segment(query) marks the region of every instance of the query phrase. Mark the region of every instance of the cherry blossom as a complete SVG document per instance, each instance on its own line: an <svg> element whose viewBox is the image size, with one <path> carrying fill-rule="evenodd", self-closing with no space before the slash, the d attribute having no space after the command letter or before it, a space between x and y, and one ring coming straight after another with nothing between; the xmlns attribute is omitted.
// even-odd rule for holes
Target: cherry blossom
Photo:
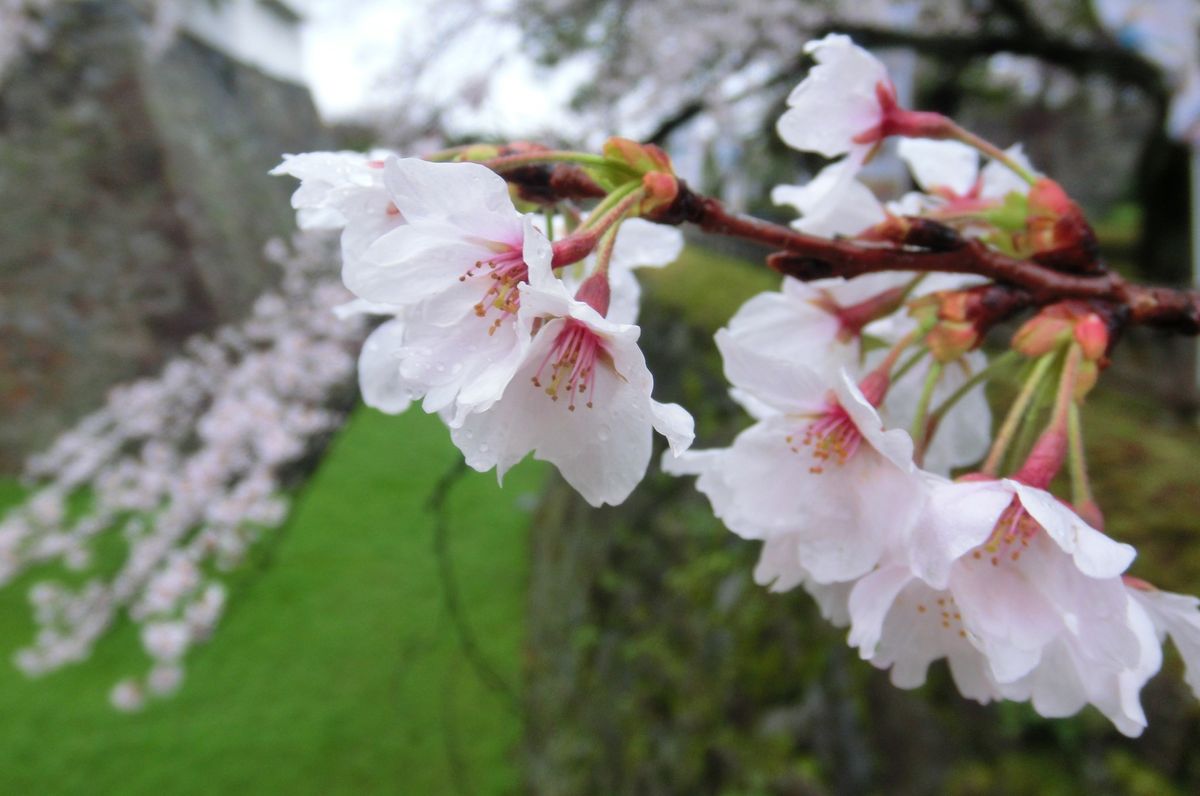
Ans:
<svg viewBox="0 0 1200 796"><path fill-rule="evenodd" d="M403 409L412 398L423 396L426 412L449 412L448 421L457 426L469 412L484 410L501 395L522 356L529 337L517 329L516 314L520 304L519 285L526 281L531 265L550 266L551 247L530 216L523 216L515 210L502 177L475 163L431 163L415 159L391 159L384 166L384 183L392 200L407 221L373 243L360 260L344 262L343 275L347 285L365 300L391 305L400 317L377 330L367 344L362 361L371 404L391 412Z"/></svg>
<svg viewBox="0 0 1200 796"><path fill-rule="evenodd" d="M368 155L354 152L314 152L295 155L285 155L283 161L271 171L272 175L288 175L299 179L301 183L292 196L292 205L297 211L297 222L300 229L341 229L342 258L344 263L356 263L372 243L388 232L404 224L404 219L383 185L383 172L386 159L395 157L389 153L379 152Z"/></svg>
<svg viewBox="0 0 1200 796"><path fill-rule="evenodd" d="M848 602L852 621L850 643L877 666L892 669L893 683L904 688L922 684L930 662L945 657L962 694L982 702L1000 698L1029 699L1044 716L1069 715L1089 702L1098 706L1125 734L1137 734L1146 722L1135 697L1143 682L1158 669L1158 649L1144 612L1129 599L1120 576L1134 558L1133 550L1106 537L1045 491L1009 480L954 483L926 475L927 499L908 540L892 545L883 565L857 582Z"/></svg>
<svg viewBox="0 0 1200 796"><path fill-rule="evenodd" d="M490 409L467 415L459 428L451 428L452 440L462 450L469 465L480 472L495 468L499 477L528 454L554 464L570 484L592 505L621 503L643 477L650 458L652 428L667 438L674 456L692 443L693 420L681 406L656 402L651 396L653 381L637 343L640 328L604 318L606 296L595 301L598 307L572 296L546 265L530 268L531 281L521 286L521 307L518 318L522 334L534 335L503 394Z"/></svg>
<svg viewBox="0 0 1200 796"><path fill-rule="evenodd" d="M805 44L804 52L814 57L816 64L805 79L792 91L787 100L788 109L779 119L777 130L784 142L797 150L814 152L830 158L847 155L850 163L861 165L879 139L886 112L880 95L893 91L885 66L871 54L856 45L846 35L830 34L825 38Z"/></svg>
<svg viewBox="0 0 1200 796"><path fill-rule="evenodd" d="M698 475L697 488L708 497L717 516L734 532L750 540L790 536L804 567L819 584L847 580L866 574L883 556L882 537L894 531L903 533L920 507L911 440L903 430L886 430L875 407L885 388L875 374L864 380L869 397L843 369L832 386L807 367L759 354L739 346L723 348L728 377L760 408L759 421L736 437L730 448L689 452L675 459L664 457L664 470L679 475Z"/></svg>

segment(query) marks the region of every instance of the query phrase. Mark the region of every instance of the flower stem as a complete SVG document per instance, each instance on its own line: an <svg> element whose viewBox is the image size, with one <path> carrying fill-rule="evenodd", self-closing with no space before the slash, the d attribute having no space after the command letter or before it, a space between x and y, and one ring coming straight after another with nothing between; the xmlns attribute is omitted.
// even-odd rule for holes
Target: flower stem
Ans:
<svg viewBox="0 0 1200 796"><path fill-rule="evenodd" d="M549 150L510 155L505 155L485 161L483 165L497 172L528 166L562 162L585 166L603 167L625 171L632 176L636 173L626 165L592 153L561 150Z"/></svg>
<svg viewBox="0 0 1200 796"><path fill-rule="evenodd" d="M928 348L922 347L900 366L892 376L893 381L898 381L902 378L926 356L929 352Z"/></svg>
<svg viewBox="0 0 1200 796"><path fill-rule="evenodd" d="M989 364L971 376L930 414L925 429L925 440L914 439L923 451L929 446L942 420L957 403L982 382L1000 370L1009 367L1018 359L1020 353L1010 349L992 360Z"/></svg>
<svg viewBox="0 0 1200 796"><path fill-rule="evenodd" d="M1086 463L1080 414L1078 402L1072 401L1068 410L1069 465L1070 469L1072 494L1072 503L1077 506L1083 506L1089 504L1095 504L1087 473Z"/></svg>
<svg viewBox="0 0 1200 796"><path fill-rule="evenodd" d="M952 122L953 137L959 141L972 147L981 153L1002 164L1026 182L1033 186L1039 178L1005 152L986 140Z"/></svg>
<svg viewBox="0 0 1200 796"><path fill-rule="evenodd" d="M631 181L615 189L596 205L577 230L581 231L597 225L607 213L617 206L631 194L642 186L641 181Z"/></svg>
<svg viewBox="0 0 1200 796"><path fill-rule="evenodd" d="M602 234L596 249L596 267L592 275L606 277L608 271L620 223L615 223Z"/></svg>
<svg viewBox="0 0 1200 796"><path fill-rule="evenodd" d="M1012 440L1036 392L1057 356L1057 352L1044 355L1038 359L1005 418L981 469L982 474L995 477L1000 463Z"/></svg>
<svg viewBox="0 0 1200 796"><path fill-rule="evenodd" d="M923 460L925 449L926 430L930 404L932 396L943 370L943 363L935 359L931 364L918 401L911 428L911 436L918 446L915 452L915 460L919 467Z"/></svg>
<svg viewBox="0 0 1200 796"><path fill-rule="evenodd" d="M607 231L617 224L641 202L645 194L640 182L630 182L612 192L571 235L563 238L554 244L552 267L556 269L580 261L593 251Z"/></svg>

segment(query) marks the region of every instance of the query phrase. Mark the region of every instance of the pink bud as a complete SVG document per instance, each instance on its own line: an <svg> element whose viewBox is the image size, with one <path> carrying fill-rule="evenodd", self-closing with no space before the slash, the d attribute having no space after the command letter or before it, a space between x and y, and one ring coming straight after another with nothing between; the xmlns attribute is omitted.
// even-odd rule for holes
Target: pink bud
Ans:
<svg viewBox="0 0 1200 796"><path fill-rule="evenodd" d="M957 322L943 321L936 324L926 336L926 342L933 356L940 362L950 362L959 358L976 347L980 341L979 335L973 324L968 322Z"/></svg>
<svg viewBox="0 0 1200 796"><path fill-rule="evenodd" d="M1109 339L1107 326L1101 318L1094 313L1090 313L1077 322L1074 329L1074 337L1079 344L1086 359L1093 361L1097 361L1103 358L1108 346Z"/></svg>
<svg viewBox="0 0 1200 796"><path fill-rule="evenodd" d="M1014 335L1011 346L1017 351L1030 357L1037 357L1053 351L1070 338L1074 323L1069 319L1060 315L1043 312L1028 320Z"/></svg>
<svg viewBox="0 0 1200 796"><path fill-rule="evenodd" d="M552 267L559 268L580 261L590 254L597 244L598 236L587 232L582 232L566 236L552 244Z"/></svg>
<svg viewBox="0 0 1200 796"><path fill-rule="evenodd" d="M641 212L646 215L657 209L671 204L677 196L679 191L679 186L675 177L670 174L662 172L651 172L644 175L642 180L645 196L641 204Z"/></svg>

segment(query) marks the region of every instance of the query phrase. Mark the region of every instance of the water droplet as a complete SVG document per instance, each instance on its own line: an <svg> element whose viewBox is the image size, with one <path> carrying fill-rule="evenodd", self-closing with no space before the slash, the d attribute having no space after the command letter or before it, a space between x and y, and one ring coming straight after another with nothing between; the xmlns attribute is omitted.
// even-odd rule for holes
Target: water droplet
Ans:
<svg viewBox="0 0 1200 796"><path fill-rule="evenodd" d="M611 430L606 424L599 427L597 434L598 439L602 442L608 441L611 435Z"/></svg>
<svg viewBox="0 0 1200 796"><path fill-rule="evenodd" d="M489 445L486 443L480 443L479 448L480 452L485 453L489 452Z"/></svg>
<svg viewBox="0 0 1200 796"><path fill-rule="evenodd" d="M444 372L446 368L444 364L440 362L436 364L436 370L439 372Z"/></svg>
<svg viewBox="0 0 1200 796"><path fill-rule="evenodd" d="M472 431L468 430L467 429L464 433L465 438L469 440L473 439L474 435Z"/></svg>

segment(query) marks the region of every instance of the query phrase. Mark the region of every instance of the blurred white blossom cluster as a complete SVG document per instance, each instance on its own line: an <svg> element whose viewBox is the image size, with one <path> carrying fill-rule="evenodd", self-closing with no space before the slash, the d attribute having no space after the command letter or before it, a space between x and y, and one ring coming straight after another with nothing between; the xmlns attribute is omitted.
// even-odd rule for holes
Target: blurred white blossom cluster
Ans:
<svg viewBox="0 0 1200 796"><path fill-rule="evenodd" d="M366 330L360 317L341 320L333 310L348 297L328 267L334 255L328 239L313 232L298 234L290 248L278 239L267 245L267 256L284 271L280 289L261 296L246 321L188 341L184 353L168 363L159 375L113 388L105 405L60 436L48 450L28 460L26 474L33 491L0 521L0 585L35 565L58 562L70 572L88 572L86 577L40 581L29 591L38 631L32 644L16 653L16 665L33 676L87 658L96 642L123 612L140 627L142 645L153 663L148 675L119 682L110 697L117 708L136 709L148 695L168 694L180 684L187 649L208 637L220 618L227 595L217 574L235 568L261 531L279 526L287 514L287 473L313 449L315 441L340 425L346 389L353 380L356 350ZM114 569L105 563L116 536L125 556Z"/></svg>

